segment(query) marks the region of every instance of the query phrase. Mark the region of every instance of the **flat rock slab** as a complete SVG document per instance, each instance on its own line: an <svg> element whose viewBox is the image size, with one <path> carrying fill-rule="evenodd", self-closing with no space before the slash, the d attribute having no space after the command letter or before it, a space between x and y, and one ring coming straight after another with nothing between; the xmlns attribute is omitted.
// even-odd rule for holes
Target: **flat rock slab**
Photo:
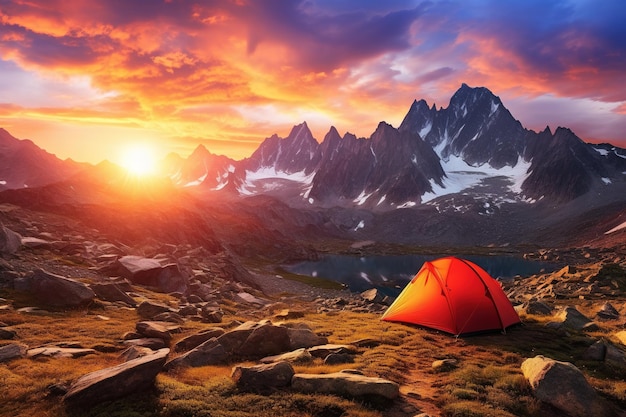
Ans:
<svg viewBox="0 0 626 417"><path fill-rule="evenodd" d="M355 347L351 345L333 344L325 344L323 345L314 346L308 349L309 352L312 356L320 358L324 358L332 353L343 353L354 354L358 352Z"/></svg>
<svg viewBox="0 0 626 417"><path fill-rule="evenodd" d="M9 361L13 359L20 358L25 356L29 346L19 343L13 343L0 347L0 363Z"/></svg>
<svg viewBox="0 0 626 417"><path fill-rule="evenodd" d="M31 358L35 358L43 356L47 357L62 358L76 358L84 356L91 354L96 354L96 351L93 349L75 348L66 348L54 346L45 347L30 349L27 352L27 357Z"/></svg>
<svg viewBox="0 0 626 417"><path fill-rule="evenodd" d="M140 338L138 339L133 339L123 340L123 344L130 347L131 346L144 347L149 348L155 350L164 348L168 345L163 339L157 338Z"/></svg>
<svg viewBox="0 0 626 417"><path fill-rule="evenodd" d="M91 406L101 402L120 398L135 392L146 390L153 386L156 376L162 369L170 350L164 347L151 355L144 356L124 363L87 374L75 380L62 400L69 405L76 406Z"/></svg>
<svg viewBox="0 0 626 417"><path fill-rule="evenodd" d="M399 386L397 383L377 377L370 377L343 372L327 374L295 374L292 379L291 386L296 391L304 393L316 393L333 394L348 397L361 397L374 395L389 399L396 399L399 395Z"/></svg>

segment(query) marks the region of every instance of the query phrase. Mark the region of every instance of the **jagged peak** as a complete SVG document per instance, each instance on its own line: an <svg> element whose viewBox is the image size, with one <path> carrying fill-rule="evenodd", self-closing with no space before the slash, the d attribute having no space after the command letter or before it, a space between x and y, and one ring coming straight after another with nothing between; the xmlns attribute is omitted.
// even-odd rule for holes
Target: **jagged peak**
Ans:
<svg viewBox="0 0 626 417"><path fill-rule="evenodd" d="M305 138L313 139L314 140L312 133L309 128L305 120L303 123L294 126L288 136L288 138L294 138L292 139L300 138L304 139Z"/></svg>
<svg viewBox="0 0 626 417"><path fill-rule="evenodd" d="M191 155L200 155L209 154L210 156L211 152L202 144L199 144L194 150Z"/></svg>
<svg viewBox="0 0 626 417"><path fill-rule="evenodd" d="M390 124L384 121L380 121L376 129L376 131L382 130L386 130L391 129L395 130L395 128Z"/></svg>
<svg viewBox="0 0 626 417"><path fill-rule="evenodd" d="M429 108L425 99L420 99L419 101L416 99L415 99L411 106L410 111L418 110L423 109L428 110Z"/></svg>
<svg viewBox="0 0 626 417"><path fill-rule="evenodd" d="M335 126L331 126L329 130L325 136L325 139L330 136L335 136L341 138L341 137L338 131Z"/></svg>

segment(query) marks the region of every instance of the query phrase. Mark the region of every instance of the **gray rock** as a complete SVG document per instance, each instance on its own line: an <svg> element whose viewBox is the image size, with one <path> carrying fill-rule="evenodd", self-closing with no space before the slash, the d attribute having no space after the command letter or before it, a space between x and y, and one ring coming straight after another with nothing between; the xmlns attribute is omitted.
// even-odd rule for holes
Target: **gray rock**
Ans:
<svg viewBox="0 0 626 417"><path fill-rule="evenodd" d="M289 386L295 373L293 367L287 361L258 365L250 367L237 366L233 368L231 376L240 390L263 394L267 394L277 389Z"/></svg>
<svg viewBox="0 0 626 417"><path fill-rule="evenodd" d="M96 351L93 349L75 348L68 347L49 346L45 347L30 349L27 352L27 357L31 358L35 358L43 356L47 357L60 358L77 358L92 354L96 354Z"/></svg>
<svg viewBox="0 0 626 417"><path fill-rule="evenodd" d="M324 365L334 365L341 364L354 363L354 355L346 353L332 353L324 358Z"/></svg>
<svg viewBox="0 0 626 417"><path fill-rule="evenodd" d="M608 302L605 302L597 313L597 317L602 320L614 320L618 319L620 315L616 308Z"/></svg>
<svg viewBox="0 0 626 417"><path fill-rule="evenodd" d="M261 299L247 292L240 292L236 294L236 300L240 302L243 302L260 306L265 306L271 303L267 300L263 299Z"/></svg>
<svg viewBox="0 0 626 417"><path fill-rule="evenodd" d="M328 339L326 337L320 336L313 332L312 330L304 328L288 328L287 332L288 332L290 350L294 350L300 348L309 348L315 346L324 345L328 343Z"/></svg>
<svg viewBox="0 0 626 417"><path fill-rule="evenodd" d="M153 386L157 375L162 369L170 349L165 348L158 351L153 354L138 358L121 364L84 375L73 382L63 399L65 403L76 407L85 406L90 407L101 402L121 398L133 393L143 391Z"/></svg>
<svg viewBox="0 0 626 417"><path fill-rule="evenodd" d="M304 393L320 393L338 395L348 397L356 397L377 396L389 399L396 399L399 395L399 385L394 382L380 378L374 377L369 377L342 372L327 374L295 374L292 379L291 385L293 390Z"/></svg>
<svg viewBox="0 0 626 417"><path fill-rule="evenodd" d="M140 257L141 256L128 255L117 259L118 273L132 282L136 284L152 287L158 291L165 292L179 292L184 293L187 287L187 281L184 277L176 264L170 264L162 265L157 259Z"/></svg>
<svg viewBox="0 0 626 417"><path fill-rule="evenodd" d="M121 302L133 307L137 305L136 301L131 297L116 284L114 283L98 283L94 284L91 284L90 287L94 292L98 298L105 301L116 302Z"/></svg>
<svg viewBox="0 0 626 417"><path fill-rule="evenodd" d="M145 319L151 319L160 314L173 311L168 306L158 303L150 301L142 301L137 308L137 312L139 316Z"/></svg>
<svg viewBox="0 0 626 417"><path fill-rule="evenodd" d="M620 368L626 369L626 353L612 344L607 342L606 347L606 351L604 360L612 366L616 366Z"/></svg>
<svg viewBox="0 0 626 417"><path fill-rule="evenodd" d="M453 369L457 367L457 361L456 359L446 358L448 359L434 360L431 366L433 370L441 372L445 372Z"/></svg>
<svg viewBox="0 0 626 417"><path fill-rule="evenodd" d="M521 368L524 375L529 382L537 398L557 408L574 417L581 417L609 415L607 406L587 381L580 370L570 363L557 361L540 355L522 362Z"/></svg>
<svg viewBox="0 0 626 417"><path fill-rule="evenodd" d="M4 346L0 346L0 363L9 361L18 358L24 357L28 350L28 346L20 343L12 343Z"/></svg>
<svg viewBox="0 0 626 417"><path fill-rule="evenodd" d="M17 332L14 330L6 328L0 328L0 340L8 340L13 339L17 336Z"/></svg>
<svg viewBox="0 0 626 417"><path fill-rule="evenodd" d="M179 326L170 324L166 322L148 321L143 321L136 324L136 328L137 332L147 337L152 338L158 338L167 341L171 340L172 336L171 331L179 329Z"/></svg>
<svg viewBox="0 0 626 417"><path fill-rule="evenodd" d="M378 289L373 288L365 291L360 294L363 299L369 302L374 303L382 303L384 298L384 297L380 292Z"/></svg>
<svg viewBox="0 0 626 417"><path fill-rule="evenodd" d="M353 354L357 353L355 347L350 345L332 344L321 345L312 347L308 349L309 352L312 356L320 358L324 358L332 353L344 353Z"/></svg>
<svg viewBox="0 0 626 417"><path fill-rule="evenodd" d="M42 303L54 307L77 307L84 306L92 302L95 297L95 293L86 285L78 281L47 272L39 268L26 278L23 283L26 287L26 291L29 292Z"/></svg>
<svg viewBox="0 0 626 417"><path fill-rule="evenodd" d="M277 362L286 361L292 363L308 363L313 361L313 357L305 348L301 348L290 352L284 353L279 355L269 356L261 359L260 362L263 363L273 363Z"/></svg>
<svg viewBox="0 0 626 417"><path fill-rule="evenodd" d="M237 350L236 353L241 356L258 358L290 351L291 347L288 329L281 326L275 326L270 323L267 323L255 328Z"/></svg>
<svg viewBox="0 0 626 417"><path fill-rule="evenodd" d="M553 308L548 304L544 302L536 301L531 301L525 304L521 307L527 314L540 315L549 315L553 313Z"/></svg>
<svg viewBox="0 0 626 417"><path fill-rule="evenodd" d="M238 326L222 335L218 337L218 340L225 349L228 354L234 354L250 335L254 329L257 325L257 323L251 322L247 322Z"/></svg>
<svg viewBox="0 0 626 417"><path fill-rule="evenodd" d="M181 367L197 367L209 365L214 365L222 363L227 360L229 356L225 349L219 342L217 338L211 338L190 351L170 361L165 365L165 369L169 371L169 370Z"/></svg>
<svg viewBox="0 0 626 417"><path fill-rule="evenodd" d="M51 249L53 245L49 241L42 239L34 237L23 237L21 240L21 245L27 248L36 249Z"/></svg>
<svg viewBox="0 0 626 417"><path fill-rule="evenodd" d="M607 346L605 342L600 339L593 344L589 347L587 349L583 354L583 359L596 361L600 362L604 360L606 354Z"/></svg>
<svg viewBox="0 0 626 417"><path fill-rule="evenodd" d="M0 225L0 254L7 254L11 255L16 253L20 249L21 245L22 237L17 233L5 227L4 225Z"/></svg>
<svg viewBox="0 0 626 417"><path fill-rule="evenodd" d="M219 307L203 306L200 312L201 317L208 323L221 323L224 315L223 311Z"/></svg>
<svg viewBox="0 0 626 417"><path fill-rule="evenodd" d="M118 357L125 362L142 357L155 353L152 349L146 347L136 346L130 346L121 353Z"/></svg>
<svg viewBox="0 0 626 417"><path fill-rule="evenodd" d="M304 311L295 310L291 310L286 308L280 311L273 316L277 319L284 320L291 320L300 318L304 317L305 313Z"/></svg>
<svg viewBox="0 0 626 417"><path fill-rule="evenodd" d="M593 321L581 313L574 307L565 307L557 316L565 327L576 330L582 330Z"/></svg>
<svg viewBox="0 0 626 417"><path fill-rule="evenodd" d="M211 327L213 328L206 329L201 332L191 335L180 340L174 347L174 352L182 352L190 350L198 346L203 343L212 338L217 338L225 333L224 329L217 327Z"/></svg>
<svg viewBox="0 0 626 417"><path fill-rule="evenodd" d="M156 321L159 321L179 324L183 324L185 321L180 315L174 312L166 312L157 315L152 318Z"/></svg>
<svg viewBox="0 0 626 417"><path fill-rule="evenodd" d="M144 347L148 348L152 350L156 350L164 348L168 345L163 339L159 338L140 338L138 339L133 339L123 340L123 344L130 347L131 346Z"/></svg>

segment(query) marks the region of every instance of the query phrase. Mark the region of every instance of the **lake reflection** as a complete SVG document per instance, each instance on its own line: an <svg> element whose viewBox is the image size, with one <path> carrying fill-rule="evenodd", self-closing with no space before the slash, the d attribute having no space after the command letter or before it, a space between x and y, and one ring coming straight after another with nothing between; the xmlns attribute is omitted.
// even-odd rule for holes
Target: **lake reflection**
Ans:
<svg viewBox="0 0 626 417"><path fill-rule="evenodd" d="M359 292L372 288L378 288L388 295L397 295L413 276L417 273L424 263L442 257L435 255L393 255L359 257L344 255L328 255L317 261L308 261L286 266L287 270L294 273L328 279L346 284L351 291ZM533 261L511 256L465 256L459 255L458 257L472 261L488 272L492 277L500 279L514 278L516 275L527 276L542 272L555 270L556 266L545 262Z"/></svg>

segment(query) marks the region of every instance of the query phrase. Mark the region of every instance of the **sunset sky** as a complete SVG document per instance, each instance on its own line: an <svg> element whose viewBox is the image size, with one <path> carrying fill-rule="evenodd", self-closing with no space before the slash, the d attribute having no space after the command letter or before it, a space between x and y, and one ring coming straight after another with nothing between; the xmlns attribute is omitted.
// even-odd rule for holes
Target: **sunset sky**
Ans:
<svg viewBox="0 0 626 417"><path fill-rule="evenodd" d="M306 121L319 141L333 124L341 134L347 131L369 138L380 120L398 126L415 98L444 108L462 83L489 88L525 127L536 130L566 125L587 142L607 141L626 148L626 3L622 0L451 0L447 1L349 0L0 0L0 126L19 138L27 138L60 157L96 163L104 159L116 160L125 143L151 143L161 156L172 150L186 156L200 143L212 152L238 159L249 156L263 139L274 134L285 137L293 125Z"/></svg>

